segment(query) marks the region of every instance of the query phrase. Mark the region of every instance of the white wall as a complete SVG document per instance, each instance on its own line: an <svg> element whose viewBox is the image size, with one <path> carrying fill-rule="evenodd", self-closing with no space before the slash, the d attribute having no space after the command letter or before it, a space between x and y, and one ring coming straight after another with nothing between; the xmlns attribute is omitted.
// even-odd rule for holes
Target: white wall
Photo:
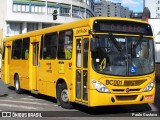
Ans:
<svg viewBox="0 0 160 120"><path fill-rule="evenodd" d="M0 33L1 31L0 36L0 48L2 45L2 39L4 35L4 32L2 32L6 29L4 29L6 16L7 11L6 10L7 4L7 0L0 0ZM0 70L1 68L1 62L2 56L0 53ZM1 78L1 74L0 72L0 76Z"/></svg>
<svg viewBox="0 0 160 120"><path fill-rule="evenodd" d="M145 7L148 7L150 11L151 15L151 18L157 18L156 9L157 11L157 6L156 2L158 1L155 0L145 0Z"/></svg>
<svg viewBox="0 0 160 120"><path fill-rule="evenodd" d="M4 31L5 21L7 15L7 11L6 6L7 8L7 1L9 0L0 0L0 30ZM3 36L5 35L3 34L2 34ZM1 37L0 36L0 38L1 38Z"/></svg>
<svg viewBox="0 0 160 120"><path fill-rule="evenodd" d="M154 38L155 36L156 50L156 63L160 63L160 19L149 19L149 22L153 28Z"/></svg>
<svg viewBox="0 0 160 120"><path fill-rule="evenodd" d="M38 22L53 23L65 23L70 22L76 20L78 20L78 18L74 18L62 16L57 16L57 20L53 20L53 16L51 14L49 15L42 14L38 14L22 13L10 13L7 17L7 21L15 21L30 22Z"/></svg>

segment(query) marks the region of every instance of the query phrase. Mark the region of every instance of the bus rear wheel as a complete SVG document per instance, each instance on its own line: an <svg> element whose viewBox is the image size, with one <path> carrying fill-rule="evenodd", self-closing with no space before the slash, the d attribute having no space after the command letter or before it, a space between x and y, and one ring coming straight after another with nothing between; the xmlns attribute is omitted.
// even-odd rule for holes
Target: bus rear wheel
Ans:
<svg viewBox="0 0 160 120"><path fill-rule="evenodd" d="M69 100L69 96L67 87L65 83L61 83L63 84L58 84L57 91L57 99L59 102L62 108L70 109L74 106L72 106L70 101Z"/></svg>
<svg viewBox="0 0 160 120"><path fill-rule="evenodd" d="M20 88L20 83L18 75L16 75L14 79L14 84L15 90L17 94L21 94L22 92Z"/></svg>

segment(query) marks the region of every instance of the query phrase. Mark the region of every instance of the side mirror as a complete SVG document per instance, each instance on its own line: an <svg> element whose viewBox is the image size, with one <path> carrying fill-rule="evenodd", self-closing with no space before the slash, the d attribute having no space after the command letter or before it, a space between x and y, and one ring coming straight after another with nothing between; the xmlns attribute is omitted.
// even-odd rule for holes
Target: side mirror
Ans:
<svg viewBox="0 0 160 120"><path fill-rule="evenodd" d="M95 52L96 50L96 41L93 37L91 40L90 46L91 52Z"/></svg>

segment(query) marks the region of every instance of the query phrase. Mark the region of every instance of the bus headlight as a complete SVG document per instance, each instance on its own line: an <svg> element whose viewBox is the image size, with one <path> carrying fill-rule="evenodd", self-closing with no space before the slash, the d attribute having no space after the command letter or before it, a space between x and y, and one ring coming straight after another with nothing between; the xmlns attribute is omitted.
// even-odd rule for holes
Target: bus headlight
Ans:
<svg viewBox="0 0 160 120"><path fill-rule="evenodd" d="M105 85L98 81L93 79L94 80L91 80L92 83L95 88L100 92L107 92L105 93L111 92L109 90Z"/></svg>
<svg viewBox="0 0 160 120"><path fill-rule="evenodd" d="M143 91L146 92L151 91L153 88L155 83L154 80L153 81L149 83Z"/></svg>

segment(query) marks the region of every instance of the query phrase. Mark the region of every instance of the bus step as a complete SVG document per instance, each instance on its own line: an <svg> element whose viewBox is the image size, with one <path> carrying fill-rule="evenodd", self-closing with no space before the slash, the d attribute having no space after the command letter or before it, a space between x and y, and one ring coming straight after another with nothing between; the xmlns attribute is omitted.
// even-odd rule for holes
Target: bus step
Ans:
<svg viewBox="0 0 160 120"><path fill-rule="evenodd" d="M38 94L38 90L31 90L31 93L36 94Z"/></svg>

